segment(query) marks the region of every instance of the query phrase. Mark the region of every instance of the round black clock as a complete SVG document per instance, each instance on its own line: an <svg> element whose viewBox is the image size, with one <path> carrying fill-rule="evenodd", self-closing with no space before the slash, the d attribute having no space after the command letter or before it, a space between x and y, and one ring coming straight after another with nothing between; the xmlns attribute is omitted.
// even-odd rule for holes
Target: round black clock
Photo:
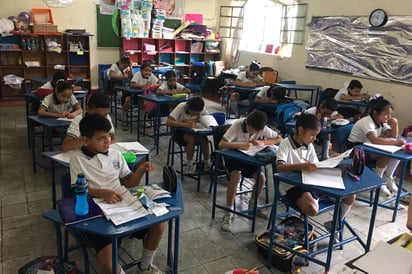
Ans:
<svg viewBox="0 0 412 274"><path fill-rule="evenodd" d="M371 26L376 27L380 27L386 24L388 19L386 12L382 9L376 9L372 11L369 16L369 22Z"/></svg>

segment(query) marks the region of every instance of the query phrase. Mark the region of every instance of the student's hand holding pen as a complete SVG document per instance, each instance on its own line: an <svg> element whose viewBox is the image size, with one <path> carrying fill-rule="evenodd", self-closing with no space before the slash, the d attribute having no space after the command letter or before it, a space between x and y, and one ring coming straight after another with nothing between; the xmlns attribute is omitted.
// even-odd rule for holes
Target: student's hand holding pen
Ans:
<svg viewBox="0 0 412 274"><path fill-rule="evenodd" d="M184 122L186 123L188 128L192 128L196 127L196 123L198 122L198 119L193 119L195 120L188 120Z"/></svg>
<svg viewBox="0 0 412 274"><path fill-rule="evenodd" d="M318 168L317 167L314 163L307 162L307 161L304 163L302 163L302 170L309 171L314 171Z"/></svg>
<svg viewBox="0 0 412 274"><path fill-rule="evenodd" d="M253 143L251 142L245 142L245 143L241 145L240 149L245 150L249 150L249 148L253 147Z"/></svg>
<svg viewBox="0 0 412 274"><path fill-rule="evenodd" d="M395 145L398 146L402 146L407 143L406 142L406 141L398 136L396 140L395 141Z"/></svg>
<svg viewBox="0 0 412 274"><path fill-rule="evenodd" d="M265 146L265 141L263 140L254 140L249 143L252 143L252 145L257 146Z"/></svg>

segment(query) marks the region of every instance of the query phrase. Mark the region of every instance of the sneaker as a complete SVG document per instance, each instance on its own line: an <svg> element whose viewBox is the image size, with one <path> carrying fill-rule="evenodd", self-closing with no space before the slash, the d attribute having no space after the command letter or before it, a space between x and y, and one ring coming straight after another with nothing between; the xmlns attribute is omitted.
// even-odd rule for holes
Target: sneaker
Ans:
<svg viewBox="0 0 412 274"><path fill-rule="evenodd" d="M390 177L385 175L383 175L383 179L385 180L387 184L386 184L390 191L391 190L395 195L398 191L398 188L396 184L395 179L394 177Z"/></svg>
<svg viewBox="0 0 412 274"><path fill-rule="evenodd" d="M196 172L196 167L193 163L192 165L186 165L184 169L184 174L191 175L195 174Z"/></svg>
<svg viewBox="0 0 412 274"><path fill-rule="evenodd" d="M388 197L391 196L391 192L387 186L386 185L382 185L384 186L381 186L381 190L380 194L381 192L384 196Z"/></svg>
<svg viewBox="0 0 412 274"><path fill-rule="evenodd" d="M146 270L142 270L140 269L140 265L138 265L137 268L136 274L161 274L165 273L161 271L156 267L158 266L152 265L147 269Z"/></svg>
<svg viewBox="0 0 412 274"><path fill-rule="evenodd" d="M230 232L231 230L232 221L232 217L231 213L227 212L224 216L222 221L221 230L226 232Z"/></svg>
<svg viewBox="0 0 412 274"><path fill-rule="evenodd" d="M208 173L211 172L212 165L211 162L205 162L204 164L203 171Z"/></svg>
<svg viewBox="0 0 412 274"><path fill-rule="evenodd" d="M257 216L265 219L268 219L268 214L267 210L263 209L258 209L257 212ZM249 201L248 208L250 211L249 210L249 215L252 215L253 214L254 204L254 200L250 199Z"/></svg>

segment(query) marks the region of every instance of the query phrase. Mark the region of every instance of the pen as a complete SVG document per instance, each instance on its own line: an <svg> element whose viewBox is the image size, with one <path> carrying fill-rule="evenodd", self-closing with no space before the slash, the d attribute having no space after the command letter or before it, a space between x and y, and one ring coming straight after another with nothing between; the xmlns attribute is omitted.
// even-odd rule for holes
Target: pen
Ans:
<svg viewBox="0 0 412 274"><path fill-rule="evenodd" d="M357 175L353 174L348 168L347 170L347 174L353 179L357 181L361 180L360 179Z"/></svg>

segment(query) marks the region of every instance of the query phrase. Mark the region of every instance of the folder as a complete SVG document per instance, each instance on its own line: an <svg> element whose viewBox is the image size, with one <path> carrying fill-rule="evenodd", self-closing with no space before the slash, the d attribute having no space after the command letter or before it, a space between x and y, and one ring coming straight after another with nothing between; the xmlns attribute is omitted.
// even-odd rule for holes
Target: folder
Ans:
<svg viewBox="0 0 412 274"><path fill-rule="evenodd" d="M75 208L76 198L74 197L68 197L70 198L65 198L61 200L57 201L58 210L65 225L68 225L95 218L104 216L101 210L93 200L92 198L88 197L89 211L89 213L85 215L81 216L76 215L75 212Z"/></svg>

